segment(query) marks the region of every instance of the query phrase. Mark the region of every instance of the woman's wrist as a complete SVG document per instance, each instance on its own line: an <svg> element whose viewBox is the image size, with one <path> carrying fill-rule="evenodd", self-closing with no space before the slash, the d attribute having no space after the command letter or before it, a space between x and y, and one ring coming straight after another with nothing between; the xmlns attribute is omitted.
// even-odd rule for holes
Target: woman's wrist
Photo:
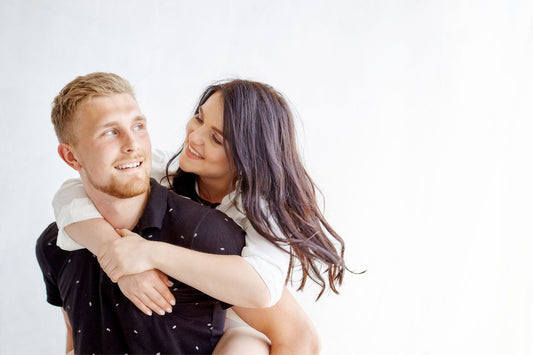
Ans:
<svg viewBox="0 0 533 355"><path fill-rule="evenodd" d="M164 258L163 254L166 243L162 242L152 241L148 241L144 244L144 248L143 252L149 264L155 269L161 270L163 267L162 259Z"/></svg>

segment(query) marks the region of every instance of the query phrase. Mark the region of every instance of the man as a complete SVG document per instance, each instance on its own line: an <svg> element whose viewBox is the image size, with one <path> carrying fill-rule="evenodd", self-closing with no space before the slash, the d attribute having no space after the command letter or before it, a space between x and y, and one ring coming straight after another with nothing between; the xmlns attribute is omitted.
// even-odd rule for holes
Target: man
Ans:
<svg viewBox="0 0 533 355"><path fill-rule="evenodd" d="M202 252L239 255L244 244L244 236L242 230L216 210L201 206L168 190L149 178L151 163L151 146L145 120L135 100L132 88L127 81L114 74L94 73L76 79L67 85L54 100L52 119L59 141L58 153L67 164L78 171L87 193L103 217L116 228L130 229L150 240L167 242ZM176 303L173 312L162 317L145 315L121 293L118 285L113 283L102 270L93 254L86 249L68 252L56 247L58 228L53 222L37 240L36 254L45 279L48 302L63 308L67 325L67 351L74 349L75 353L211 353L223 331L226 304L214 299L187 285L175 280L172 290Z"/></svg>

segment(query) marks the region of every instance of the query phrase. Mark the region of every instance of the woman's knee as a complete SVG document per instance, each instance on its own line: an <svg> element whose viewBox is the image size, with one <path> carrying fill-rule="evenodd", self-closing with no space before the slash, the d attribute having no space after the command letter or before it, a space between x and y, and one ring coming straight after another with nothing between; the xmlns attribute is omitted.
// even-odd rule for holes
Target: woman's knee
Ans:
<svg viewBox="0 0 533 355"><path fill-rule="evenodd" d="M235 328L231 328L226 330L217 345L212 355L248 355L252 354L263 355L269 355L270 351L270 343L267 337L261 333L249 327L239 327Z"/></svg>

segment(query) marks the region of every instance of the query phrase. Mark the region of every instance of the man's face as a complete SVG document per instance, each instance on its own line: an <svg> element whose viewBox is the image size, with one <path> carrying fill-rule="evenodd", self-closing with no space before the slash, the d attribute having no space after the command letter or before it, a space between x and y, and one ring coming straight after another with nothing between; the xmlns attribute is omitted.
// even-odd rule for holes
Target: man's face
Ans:
<svg viewBox="0 0 533 355"><path fill-rule="evenodd" d="M73 126L73 133L78 139L77 143L72 146L73 153L80 166L79 171L86 188L97 190L118 198L130 198L148 192L151 166L151 144L146 125L146 120L134 99L128 94L118 94L113 96L93 98L82 105L76 114Z"/></svg>

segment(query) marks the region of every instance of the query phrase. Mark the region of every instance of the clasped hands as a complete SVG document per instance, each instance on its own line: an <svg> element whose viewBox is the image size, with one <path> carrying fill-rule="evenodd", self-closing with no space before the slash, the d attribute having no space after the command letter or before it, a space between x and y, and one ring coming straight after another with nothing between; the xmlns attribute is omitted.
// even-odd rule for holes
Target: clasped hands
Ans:
<svg viewBox="0 0 533 355"><path fill-rule="evenodd" d="M169 289L173 284L164 273L152 267L150 248L153 243L126 229L120 229L116 231L122 237L104 245L97 256L100 266L113 282L117 283L123 294L129 299L145 314L152 315L152 311L161 315L172 312L172 307L175 303L175 299Z"/></svg>
<svg viewBox="0 0 533 355"><path fill-rule="evenodd" d="M126 229L116 229L117 233L122 237L106 244L101 248L97 256L100 266L113 282L117 282L122 276L132 274L137 274L148 270L153 269L150 259L150 242L138 235Z"/></svg>

